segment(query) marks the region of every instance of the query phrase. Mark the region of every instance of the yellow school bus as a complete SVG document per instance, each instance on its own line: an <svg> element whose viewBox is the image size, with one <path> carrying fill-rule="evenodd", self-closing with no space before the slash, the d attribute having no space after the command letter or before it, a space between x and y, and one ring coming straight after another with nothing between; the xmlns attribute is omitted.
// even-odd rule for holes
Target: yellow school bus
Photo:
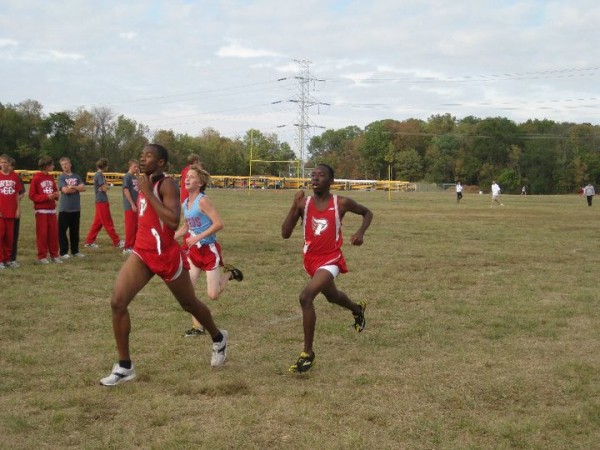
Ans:
<svg viewBox="0 0 600 450"><path fill-rule="evenodd" d="M122 185L124 173L104 172L103 174L106 182L115 185ZM86 184L93 184L93 179L96 172L87 172L86 177Z"/></svg>
<svg viewBox="0 0 600 450"><path fill-rule="evenodd" d="M38 170L25 170L17 169L19 170L15 170L15 171L21 179L23 183L30 183L33 177L36 173L41 172ZM58 171L52 171L48 173L53 176L54 180L57 181L59 176L62 172Z"/></svg>

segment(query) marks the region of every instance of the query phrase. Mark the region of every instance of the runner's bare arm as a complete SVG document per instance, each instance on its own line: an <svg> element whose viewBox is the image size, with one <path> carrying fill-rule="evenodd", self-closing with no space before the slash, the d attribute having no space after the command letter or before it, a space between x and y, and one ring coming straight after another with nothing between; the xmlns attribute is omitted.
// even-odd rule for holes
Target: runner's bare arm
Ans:
<svg viewBox="0 0 600 450"><path fill-rule="evenodd" d="M281 232L283 238L288 239L291 235L298 221L303 214L303 210L305 199L305 195L303 190L298 190L295 195L292 206L285 219L282 225Z"/></svg>
<svg viewBox="0 0 600 450"><path fill-rule="evenodd" d="M176 230L178 229L181 211L181 207L179 201L179 192L175 181L170 177L166 177L160 185L160 194L162 201L154 195L153 191L151 178L142 173L138 178L139 188L162 221L171 229Z"/></svg>
<svg viewBox="0 0 600 450"><path fill-rule="evenodd" d="M373 218L373 214L369 209L350 198L346 197L339 197L340 213L342 217L348 211L363 217L361 225L356 233L350 237L350 244L358 246L362 245L364 238L364 234L369 227Z"/></svg>

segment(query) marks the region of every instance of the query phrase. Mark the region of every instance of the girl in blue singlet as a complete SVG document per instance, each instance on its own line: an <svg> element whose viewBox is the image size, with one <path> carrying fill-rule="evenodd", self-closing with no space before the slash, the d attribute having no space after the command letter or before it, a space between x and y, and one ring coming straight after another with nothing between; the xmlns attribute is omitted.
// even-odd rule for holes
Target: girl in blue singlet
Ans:
<svg viewBox="0 0 600 450"><path fill-rule="evenodd" d="M199 279L201 272L206 272L207 288L207 293L210 299L217 300L231 278L242 282L243 276L241 271L233 266L223 264L220 245L217 241L216 233L223 229L223 223L217 210L204 192L210 180L210 174L198 165L192 165L189 169L183 182L189 194L188 198L183 201L182 208L185 220L175 234L175 240L184 237L184 247L188 249L188 257L190 264L190 275L193 285ZM189 337L205 333L202 325L193 318L193 327L183 335Z"/></svg>

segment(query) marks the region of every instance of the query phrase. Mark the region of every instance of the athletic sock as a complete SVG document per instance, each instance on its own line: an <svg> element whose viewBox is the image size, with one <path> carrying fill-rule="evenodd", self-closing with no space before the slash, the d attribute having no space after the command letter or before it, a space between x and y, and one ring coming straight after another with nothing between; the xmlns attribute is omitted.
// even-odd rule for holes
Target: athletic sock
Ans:
<svg viewBox="0 0 600 450"><path fill-rule="evenodd" d="M212 338L212 340L214 343L219 342L221 342L223 339L224 338L221 332L219 331L218 335L216 337Z"/></svg>
<svg viewBox="0 0 600 450"><path fill-rule="evenodd" d="M119 366L126 369L131 369L132 364L131 360L119 360Z"/></svg>

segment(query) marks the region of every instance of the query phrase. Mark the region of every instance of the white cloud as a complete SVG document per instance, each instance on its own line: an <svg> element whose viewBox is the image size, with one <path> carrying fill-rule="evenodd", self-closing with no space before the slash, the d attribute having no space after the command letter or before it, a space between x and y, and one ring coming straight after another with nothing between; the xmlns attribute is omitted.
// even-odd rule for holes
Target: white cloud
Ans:
<svg viewBox="0 0 600 450"><path fill-rule="evenodd" d="M15 47L19 45L20 44L16 41L11 39L0 39L0 48L3 47Z"/></svg>
<svg viewBox="0 0 600 450"><path fill-rule="evenodd" d="M37 49L24 52L18 59L25 61L36 62L57 62L80 61L84 59L83 55L76 53L68 53L57 50L47 49Z"/></svg>
<svg viewBox="0 0 600 450"><path fill-rule="evenodd" d="M209 125L225 134L244 132L239 128L251 124L268 129L285 123L289 126L275 132L292 136L298 115L297 105L299 65L293 60L310 60L310 76L327 81L311 83L311 96L333 106L310 110L311 121L337 129L351 125L365 126L373 121L388 118L403 120L412 117L426 119L433 114L448 112L460 118L470 115L479 117L502 116L515 120L544 117L559 121L600 123L597 102L588 100L600 98L600 71L596 45L600 40L600 4L597 0L547 1L536 0L486 1L423 0L351 2L352 8L337 8L330 2L311 0L283 3L275 0L232 0L225 2L173 0L144 0L92 2L60 2L47 9L41 0L24 0L3 4L0 20L0 71L3 83L12 88L3 92L0 102L16 103L31 97L52 108L71 109L81 104L106 106L118 113L155 126L193 134Z"/></svg>
<svg viewBox="0 0 600 450"><path fill-rule="evenodd" d="M262 49L254 49L246 47L237 42L231 42L230 44L220 48L217 50L216 55L223 58L227 57L234 58L255 58L266 57L279 56L276 52L271 51Z"/></svg>
<svg viewBox="0 0 600 450"><path fill-rule="evenodd" d="M374 76L374 72L364 72L360 73L355 73L341 74L339 78L351 80L355 85L359 86L363 86L367 85L368 80Z"/></svg>
<svg viewBox="0 0 600 450"><path fill-rule="evenodd" d="M133 40L139 35L135 32L131 31L127 32L123 32L119 33L119 37L124 40Z"/></svg>
<svg viewBox="0 0 600 450"><path fill-rule="evenodd" d="M293 62L289 62L288 64L276 66L275 68L278 72L285 73L296 73L298 70L298 66L297 64Z"/></svg>

